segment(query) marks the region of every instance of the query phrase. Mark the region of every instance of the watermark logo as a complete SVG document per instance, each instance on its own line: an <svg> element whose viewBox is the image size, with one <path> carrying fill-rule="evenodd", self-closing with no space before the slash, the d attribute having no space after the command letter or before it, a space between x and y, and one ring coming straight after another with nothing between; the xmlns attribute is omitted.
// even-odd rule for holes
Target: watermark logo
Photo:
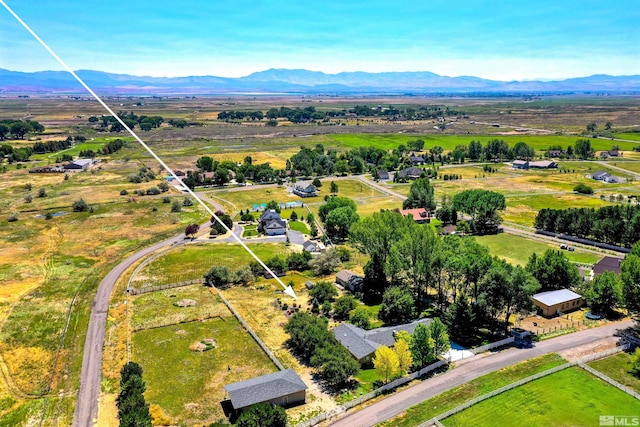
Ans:
<svg viewBox="0 0 640 427"><path fill-rule="evenodd" d="M603 415L599 417L599 426L640 426L640 416L625 416Z"/></svg>

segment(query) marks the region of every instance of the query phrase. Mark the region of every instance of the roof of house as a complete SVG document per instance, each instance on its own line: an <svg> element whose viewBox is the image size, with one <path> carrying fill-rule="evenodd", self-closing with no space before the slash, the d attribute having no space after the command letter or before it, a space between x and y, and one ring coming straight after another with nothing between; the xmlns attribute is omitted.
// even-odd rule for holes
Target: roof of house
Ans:
<svg viewBox="0 0 640 427"><path fill-rule="evenodd" d="M378 349L381 345L392 346L395 344L395 333L399 331L406 331L412 334L418 324L428 324L432 319L425 318L406 324L379 328L368 331L351 324L345 323L340 325L333 330L334 335L339 342L358 360L370 355Z"/></svg>
<svg viewBox="0 0 640 427"><path fill-rule="evenodd" d="M595 172L591 175L593 179L597 179L609 175L606 171L602 170L600 170Z"/></svg>
<svg viewBox="0 0 640 427"><path fill-rule="evenodd" d="M428 220L429 218L429 212L424 208L416 208L414 209L406 209L400 210L401 215L404 216L410 215L412 216L414 221L421 221Z"/></svg>
<svg viewBox="0 0 640 427"><path fill-rule="evenodd" d="M410 156L410 160L413 162L425 162L425 161L424 157L420 156Z"/></svg>
<svg viewBox="0 0 640 427"><path fill-rule="evenodd" d="M230 384L224 386L235 409L243 408L255 404L267 401L305 390L308 388L292 368L286 370L273 373Z"/></svg>
<svg viewBox="0 0 640 427"><path fill-rule="evenodd" d="M399 174L402 177L416 176L420 176L422 174L423 170L419 168L414 167L410 167L400 171Z"/></svg>
<svg viewBox="0 0 640 427"><path fill-rule="evenodd" d="M293 188L296 190L300 192L309 193L313 193L317 191L317 189L313 184L309 183L300 183L302 184L298 184Z"/></svg>
<svg viewBox="0 0 640 427"><path fill-rule="evenodd" d="M340 270L336 275L336 280L340 280L344 282L348 282L354 277L361 278L363 277L359 275L352 271L348 270Z"/></svg>
<svg viewBox="0 0 640 427"><path fill-rule="evenodd" d="M260 221L264 221L277 219L281 219L281 216L273 209L268 209L263 212L260 217Z"/></svg>
<svg viewBox="0 0 640 427"><path fill-rule="evenodd" d="M286 222L284 222L284 220L275 219L269 221L265 224L263 228L272 230L275 229L286 228Z"/></svg>
<svg viewBox="0 0 640 427"><path fill-rule="evenodd" d="M310 241L305 241L303 244L303 250L310 252L318 251L320 249L318 244L316 242Z"/></svg>
<svg viewBox="0 0 640 427"><path fill-rule="evenodd" d="M384 170L378 170L377 173L377 177L381 179L388 179L389 177L389 172Z"/></svg>
<svg viewBox="0 0 640 427"><path fill-rule="evenodd" d="M514 160L512 164L515 165L527 165L529 162L525 160Z"/></svg>
<svg viewBox="0 0 640 427"><path fill-rule="evenodd" d="M602 274L606 271L611 271L617 274L621 272L620 265L622 261L620 258L606 256L601 259L594 265L593 270L594 275Z"/></svg>
<svg viewBox="0 0 640 427"><path fill-rule="evenodd" d="M529 162L529 166L535 168L547 168L554 167L556 166L556 162L551 160L539 160L541 161L537 161Z"/></svg>
<svg viewBox="0 0 640 427"><path fill-rule="evenodd" d="M551 306L568 302L582 297L578 294L568 289L562 289L560 290L548 291L536 294L533 297L533 299L547 306Z"/></svg>

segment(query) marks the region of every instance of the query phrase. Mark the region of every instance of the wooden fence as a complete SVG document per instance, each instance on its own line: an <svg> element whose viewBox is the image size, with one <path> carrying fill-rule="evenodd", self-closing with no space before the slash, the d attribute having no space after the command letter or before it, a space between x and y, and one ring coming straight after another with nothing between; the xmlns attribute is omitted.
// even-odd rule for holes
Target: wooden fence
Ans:
<svg viewBox="0 0 640 427"><path fill-rule="evenodd" d="M188 286L195 284L201 284L205 283L204 279L196 279L192 280L162 285L146 287L138 289L133 287L129 287L128 290L131 295L137 295L169 289L181 287Z"/></svg>

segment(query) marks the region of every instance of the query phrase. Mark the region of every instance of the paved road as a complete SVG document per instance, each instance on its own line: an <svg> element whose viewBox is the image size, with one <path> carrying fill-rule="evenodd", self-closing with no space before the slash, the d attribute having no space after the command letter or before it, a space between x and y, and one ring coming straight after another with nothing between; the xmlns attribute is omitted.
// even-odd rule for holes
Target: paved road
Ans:
<svg viewBox="0 0 640 427"><path fill-rule="evenodd" d="M633 326L633 321L624 321L566 335L536 343L535 347L528 349L521 349L513 348L497 353L484 353L456 364L456 368L419 383L414 386L394 394L359 411L350 413L335 421L331 426L344 427L357 427L372 426L389 419L399 414L410 407L453 388L479 377L516 363L552 352L556 352L594 343L611 337L619 329L623 329Z"/></svg>
<svg viewBox="0 0 640 427"><path fill-rule="evenodd" d="M77 403L73 423L73 427L85 427L92 426L97 419L98 409L98 400L100 393L102 353L106 328L106 321L110 297L117 280L126 270L139 260L155 251L171 245L185 241L185 235L182 233L137 252L128 257L109 272L101 282L92 306L88 330L85 342L80 381L80 386L77 397ZM223 207L209 199L204 199L219 209Z"/></svg>

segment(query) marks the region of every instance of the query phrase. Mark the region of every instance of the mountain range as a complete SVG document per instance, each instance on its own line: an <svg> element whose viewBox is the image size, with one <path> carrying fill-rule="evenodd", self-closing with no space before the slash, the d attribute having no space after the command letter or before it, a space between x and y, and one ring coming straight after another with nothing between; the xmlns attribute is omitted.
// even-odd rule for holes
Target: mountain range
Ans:
<svg viewBox="0 0 640 427"><path fill-rule="evenodd" d="M211 94L320 94L336 95L357 94L439 94L498 93L585 93L594 92L617 93L640 93L640 75L623 76L598 75L554 81L498 81L469 76L449 77L427 72L385 72L381 73L347 72L332 74L301 69L270 69L237 78L229 78L212 76L162 77L137 76L89 70L76 71L86 84L98 93L114 95ZM0 93L67 94L84 93L84 89L69 73L62 71L18 72L0 68Z"/></svg>

